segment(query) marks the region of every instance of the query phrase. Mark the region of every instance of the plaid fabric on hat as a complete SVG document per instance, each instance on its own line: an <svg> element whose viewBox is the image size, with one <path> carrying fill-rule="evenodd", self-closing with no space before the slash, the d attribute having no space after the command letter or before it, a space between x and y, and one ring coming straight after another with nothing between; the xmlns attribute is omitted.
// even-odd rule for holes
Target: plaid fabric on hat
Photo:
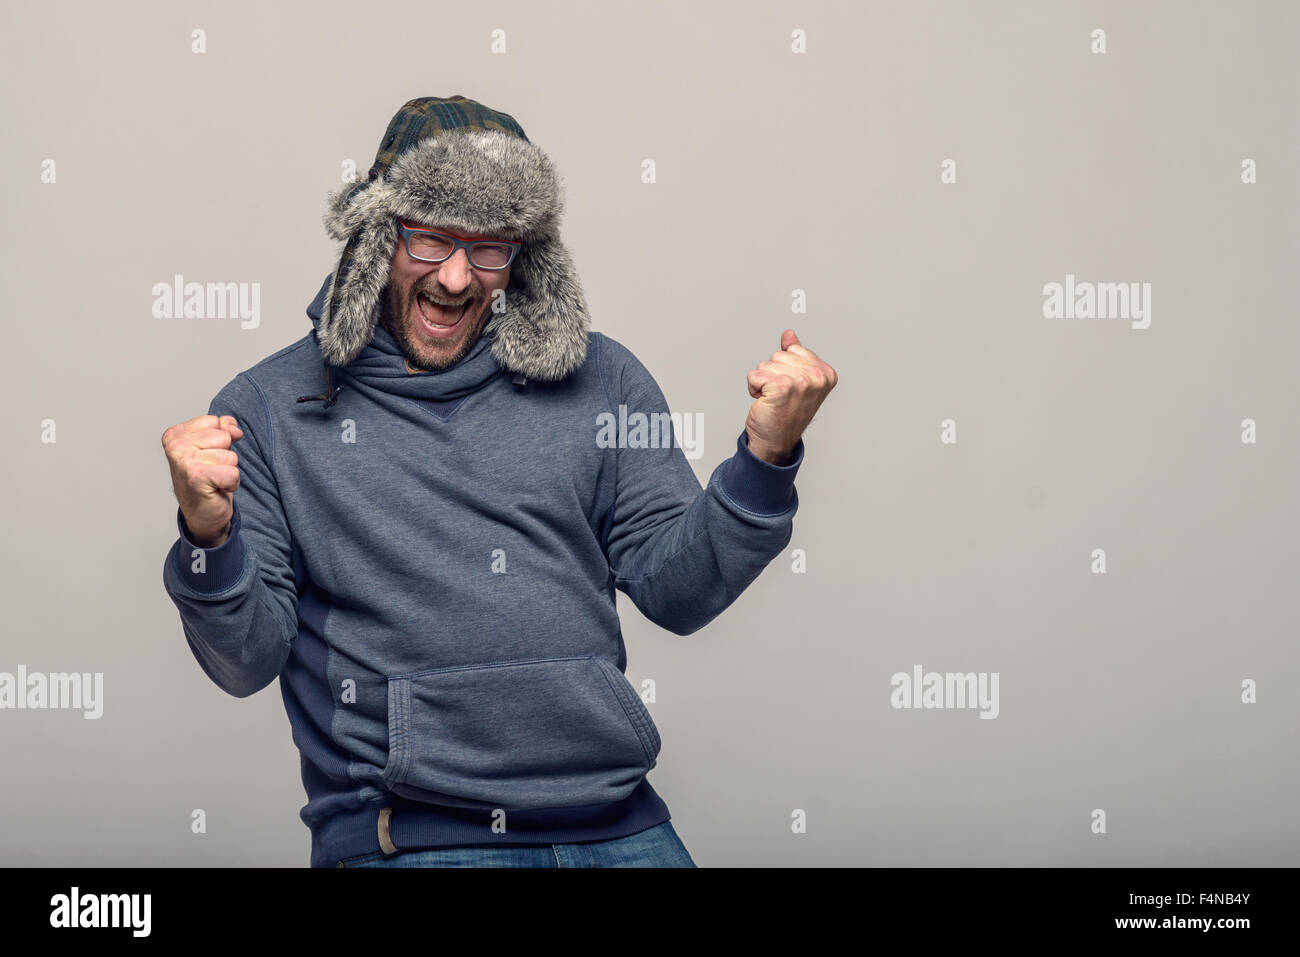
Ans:
<svg viewBox="0 0 1300 957"><path fill-rule="evenodd" d="M387 172L398 157L421 140L443 131L455 129L493 129L512 134L529 141L522 127L510 114L494 110L461 94L445 98L433 97L415 98L404 104L390 120L378 151L365 179L356 181L345 192L345 202L349 202L381 174Z"/></svg>
<svg viewBox="0 0 1300 957"><path fill-rule="evenodd" d="M461 95L455 95L447 98L427 97L412 99L402 106L389 123L374 162L369 170L367 180L373 180L382 172L386 172L399 156L422 139L442 131L469 128L498 130L528 139L519 123L511 115L494 110Z"/></svg>

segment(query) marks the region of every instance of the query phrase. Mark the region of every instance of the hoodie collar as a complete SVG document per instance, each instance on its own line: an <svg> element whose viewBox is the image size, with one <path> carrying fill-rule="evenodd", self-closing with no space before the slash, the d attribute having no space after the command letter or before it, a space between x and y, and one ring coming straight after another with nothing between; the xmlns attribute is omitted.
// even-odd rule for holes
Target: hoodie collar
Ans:
<svg viewBox="0 0 1300 957"><path fill-rule="evenodd" d="M492 352L493 337L482 333L466 356L453 366L440 371L408 372L405 356L392 335L377 322L368 345L343 369L347 374L368 386L383 392L420 400L445 401L460 399L479 390L507 371L499 363ZM327 276L316 296L306 309L314 329L313 337L319 334L321 319L332 276ZM333 380L336 385L342 377L336 373Z"/></svg>

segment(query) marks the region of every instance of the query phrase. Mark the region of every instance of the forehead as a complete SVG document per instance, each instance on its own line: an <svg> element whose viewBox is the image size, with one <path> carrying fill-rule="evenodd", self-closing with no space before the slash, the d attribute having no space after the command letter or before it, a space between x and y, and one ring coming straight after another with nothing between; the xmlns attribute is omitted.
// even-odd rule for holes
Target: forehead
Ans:
<svg viewBox="0 0 1300 957"><path fill-rule="evenodd" d="M471 240L481 239L486 240L493 240L501 238L497 236L477 234L468 234L458 231L437 223L428 223L416 220L406 219L400 221L407 223L408 227L426 229L453 236L460 239Z"/></svg>

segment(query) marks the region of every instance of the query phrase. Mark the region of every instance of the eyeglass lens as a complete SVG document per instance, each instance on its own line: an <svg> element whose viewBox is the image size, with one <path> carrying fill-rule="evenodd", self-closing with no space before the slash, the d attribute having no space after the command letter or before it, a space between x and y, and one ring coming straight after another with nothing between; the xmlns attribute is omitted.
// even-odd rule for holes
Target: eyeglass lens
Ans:
<svg viewBox="0 0 1300 957"><path fill-rule="evenodd" d="M446 238L438 234L423 232L414 232L409 235L409 252L414 258L431 261L438 261L447 258L453 249L452 243ZM469 247L469 256L471 264L480 268L501 268L510 260L512 246L504 244L488 242L476 242Z"/></svg>

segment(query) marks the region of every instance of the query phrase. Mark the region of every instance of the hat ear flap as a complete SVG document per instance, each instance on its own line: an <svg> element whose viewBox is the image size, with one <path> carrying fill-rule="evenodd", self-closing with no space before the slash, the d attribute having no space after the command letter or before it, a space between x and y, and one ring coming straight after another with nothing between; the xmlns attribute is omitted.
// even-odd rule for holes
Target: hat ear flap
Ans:
<svg viewBox="0 0 1300 957"><path fill-rule="evenodd" d="M544 235L532 241L525 241L513 261L503 311L494 314L484 332L493 336L493 353L499 364L532 379L551 381L562 379L585 361L588 340L589 320L588 308L580 282L568 251L555 235Z"/></svg>
<svg viewBox="0 0 1300 957"><path fill-rule="evenodd" d="M399 235L396 222L390 210L391 189L381 182L375 182L349 202L348 187L331 195L324 223L331 236L347 241L328 289L317 334L321 355L330 365L345 366L360 354L371 340L378 317L381 298L387 285L391 262Z"/></svg>
<svg viewBox="0 0 1300 957"><path fill-rule="evenodd" d="M393 188L381 177L375 180L364 180L351 183L329 193L323 218L327 233L335 240L346 241L378 215L385 213L392 208Z"/></svg>

